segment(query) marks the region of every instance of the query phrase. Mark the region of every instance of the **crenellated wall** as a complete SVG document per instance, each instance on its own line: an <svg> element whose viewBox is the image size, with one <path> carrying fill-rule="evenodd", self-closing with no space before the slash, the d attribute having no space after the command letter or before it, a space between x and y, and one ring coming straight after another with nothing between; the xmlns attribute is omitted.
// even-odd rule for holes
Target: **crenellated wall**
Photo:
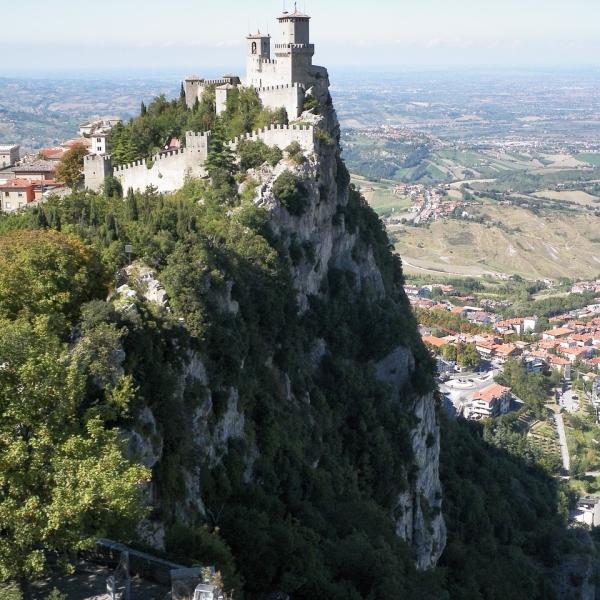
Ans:
<svg viewBox="0 0 600 600"><path fill-rule="evenodd" d="M186 132L186 148L159 153L149 161L142 159L128 164L113 166L110 156L87 156L85 162L85 186L91 190L98 191L104 183L105 178L112 175L119 180L125 193L130 188L143 191L149 186L153 186L160 192L171 192L179 189L183 186L186 176L201 178L207 175L204 165L208 156L211 133ZM262 141L269 146L277 146L283 150L293 142L298 142L307 155L315 152L315 131L312 125L272 125L263 129L236 138L230 142L230 147L235 150L241 140ZM302 86L283 86L266 90L274 93L293 89L303 91Z"/></svg>
<svg viewBox="0 0 600 600"><path fill-rule="evenodd" d="M207 174L203 166L208 154L201 148L186 148L162 153L155 155L149 165L145 159L130 164L116 166L112 175L120 181L124 192L130 188L137 190L143 190L150 186L156 187L159 192L171 192L181 188L187 176L198 177L203 177Z"/></svg>
<svg viewBox="0 0 600 600"><path fill-rule="evenodd" d="M315 140L314 127L310 126L294 125L270 125L272 126L235 138L230 144L232 149L236 149L240 141L245 140L257 141L260 140L269 146L277 146L283 150L289 146L293 142L298 142L305 153L312 154L315 150Z"/></svg>
<svg viewBox="0 0 600 600"><path fill-rule="evenodd" d="M300 116L303 107L305 95L305 86L302 84L292 84L290 85L277 85L258 88L257 92L263 106L274 110L283 107L285 108L289 119L295 119Z"/></svg>

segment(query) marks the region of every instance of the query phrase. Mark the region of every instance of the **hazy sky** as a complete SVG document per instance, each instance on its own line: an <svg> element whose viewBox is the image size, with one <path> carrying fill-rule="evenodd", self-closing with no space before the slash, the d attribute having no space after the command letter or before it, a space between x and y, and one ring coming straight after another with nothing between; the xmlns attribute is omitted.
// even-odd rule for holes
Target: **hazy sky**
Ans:
<svg viewBox="0 0 600 600"><path fill-rule="evenodd" d="M316 63L332 66L482 65L587 65L600 63L600 2L596 0L363 0L313 0L297 4L312 16L312 37L317 46ZM237 67L240 72L244 63L244 35L251 29L269 30L276 38L277 24L275 18L282 9L282 0L99 0L92 2L77 0L12 0L1 3L0 73L17 70L138 68L146 70L200 71L209 67Z"/></svg>

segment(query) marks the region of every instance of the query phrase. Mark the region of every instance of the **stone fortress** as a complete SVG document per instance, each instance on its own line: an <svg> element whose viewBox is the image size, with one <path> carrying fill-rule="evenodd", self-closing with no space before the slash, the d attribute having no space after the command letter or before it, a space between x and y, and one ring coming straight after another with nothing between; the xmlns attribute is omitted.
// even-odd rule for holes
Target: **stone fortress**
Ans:
<svg viewBox="0 0 600 600"><path fill-rule="evenodd" d="M310 17L295 8L293 12L285 12L278 17L281 30L281 41L275 44L275 58L271 58L271 36L258 33L247 36L247 70L245 79L232 75L226 75L217 80L208 80L195 76L189 76L183 81L187 106L191 109L209 86L215 86L217 115L225 110L229 93L239 85L255 89L264 107L274 109L285 108L291 125L276 125L245 135L240 139L261 140L268 145L285 148L294 141L298 142L306 153L314 152L314 128L309 125L294 125L293 121L302 115L304 101L307 96L323 97L328 91L328 76L326 68L312 65L315 47L310 42ZM151 161L141 160L124 165L113 166L110 155L103 154L85 156L84 167L85 187L98 192L107 176L113 176L119 180L124 191L129 189L142 190L151 185L161 192L170 192L181 188L187 176L200 177L207 176L204 166L208 153L211 132L186 132L184 148L157 153ZM238 145L239 138L230 142L232 149Z"/></svg>

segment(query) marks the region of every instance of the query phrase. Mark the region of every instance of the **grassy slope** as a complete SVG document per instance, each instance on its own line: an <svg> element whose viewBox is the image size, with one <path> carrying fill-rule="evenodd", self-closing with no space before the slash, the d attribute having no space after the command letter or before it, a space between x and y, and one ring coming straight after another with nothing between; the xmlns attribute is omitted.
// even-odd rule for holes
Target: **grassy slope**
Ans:
<svg viewBox="0 0 600 600"><path fill-rule="evenodd" d="M600 245L597 241L600 228L600 219L592 215L581 213L576 214L553 211L545 211L539 216L523 208L498 206L490 202L485 204L482 210L493 221L503 223L505 228L461 221L435 222L429 228L389 227L396 240L396 249L403 259L407 272L424 272L410 265L451 273L478 275L488 272L516 273L528 277L595 277L600 271Z"/></svg>

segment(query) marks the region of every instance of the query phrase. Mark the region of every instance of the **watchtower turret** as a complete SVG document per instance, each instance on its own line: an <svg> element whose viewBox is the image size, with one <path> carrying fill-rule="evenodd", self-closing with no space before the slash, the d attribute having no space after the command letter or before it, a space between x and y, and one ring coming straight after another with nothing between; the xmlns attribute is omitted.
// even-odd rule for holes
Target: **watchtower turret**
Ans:
<svg viewBox="0 0 600 600"><path fill-rule="evenodd" d="M294 12L290 13L286 11L277 19L281 25L281 30L282 36L281 41L281 45L310 45L310 17L298 10L295 4Z"/></svg>
<svg viewBox="0 0 600 600"><path fill-rule="evenodd" d="M307 85L311 82L310 71L315 50L314 45L310 43L310 16L298 11L296 4L293 12L284 12L278 18L281 28L281 42L275 45L275 51L280 71L290 83L299 83Z"/></svg>
<svg viewBox="0 0 600 600"><path fill-rule="evenodd" d="M269 60L271 56L271 36L261 34L260 31L256 34L250 34L247 38L247 56L256 59L264 59Z"/></svg>

